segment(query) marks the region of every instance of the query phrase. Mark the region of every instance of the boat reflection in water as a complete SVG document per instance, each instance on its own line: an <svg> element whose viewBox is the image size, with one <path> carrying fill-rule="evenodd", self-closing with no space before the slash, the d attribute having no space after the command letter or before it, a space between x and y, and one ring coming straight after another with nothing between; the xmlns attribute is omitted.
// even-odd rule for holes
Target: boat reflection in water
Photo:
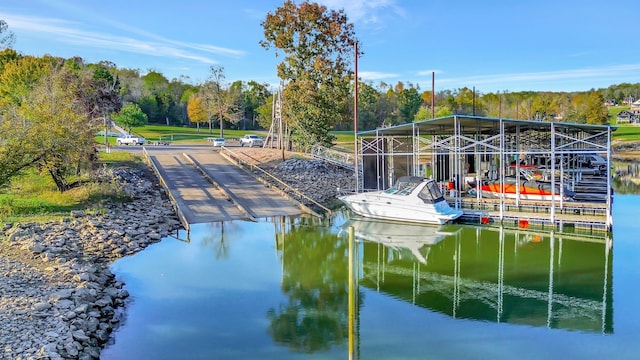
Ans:
<svg viewBox="0 0 640 360"><path fill-rule="evenodd" d="M460 318L591 332L613 333L612 280L612 255L610 238L587 238L573 234L543 233L487 227L477 227L466 225L447 225L440 227L428 227L385 222L376 224L370 221L349 221L344 226L353 226L356 245L355 266L359 286L394 297L421 307ZM408 249L414 257L401 256Z"/></svg>
<svg viewBox="0 0 640 360"><path fill-rule="evenodd" d="M452 234L444 232L442 226L434 225L424 225L381 221L362 218L355 218L349 220L343 225L343 229L348 229L351 225L354 229L354 234L357 239L381 244L392 250L392 254L397 254L402 258L407 251L414 256L412 257L425 265L427 262L427 258L430 247L443 239L447 235Z"/></svg>

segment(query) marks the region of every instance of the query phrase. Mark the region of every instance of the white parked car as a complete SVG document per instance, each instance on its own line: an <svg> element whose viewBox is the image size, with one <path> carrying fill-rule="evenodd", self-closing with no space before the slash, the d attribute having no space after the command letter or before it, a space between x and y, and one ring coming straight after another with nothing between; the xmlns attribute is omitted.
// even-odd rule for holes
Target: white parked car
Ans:
<svg viewBox="0 0 640 360"><path fill-rule="evenodd" d="M212 141L214 147L220 147L225 146L225 139L223 138L214 138Z"/></svg>
<svg viewBox="0 0 640 360"><path fill-rule="evenodd" d="M240 139L240 144L242 148L246 145L250 147L259 146L263 146L264 142L263 138L262 138L257 135L251 134L246 134L248 135L244 135L244 137Z"/></svg>
<svg viewBox="0 0 640 360"><path fill-rule="evenodd" d="M125 145L143 145L146 141L147 140L143 137L138 136L130 134L129 134L118 137L116 140L116 142L118 146Z"/></svg>

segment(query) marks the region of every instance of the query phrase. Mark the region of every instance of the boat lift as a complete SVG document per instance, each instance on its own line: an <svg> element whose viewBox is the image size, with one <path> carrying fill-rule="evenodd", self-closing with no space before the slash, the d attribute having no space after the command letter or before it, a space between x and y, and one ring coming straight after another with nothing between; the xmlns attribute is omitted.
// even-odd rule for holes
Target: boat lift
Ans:
<svg viewBox="0 0 640 360"><path fill-rule="evenodd" d="M491 218L501 222L533 217L533 221L561 227L565 224L579 224L593 223L592 229L612 230L611 133L618 128L613 126L496 118L462 115L454 115L446 117L366 131L358 133L356 157L362 172L358 188L366 190L380 190L388 188L398 177L407 175L431 177L437 180L448 193L448 199L454 207L466 210L466 214L473 216L478 213L469 209L489 209ZM507 199L503 194L497 198L490 198L479 189L472 197L466 186L467 180L474 179L477 185L488 180L498 181L504 189L505 177L520 173L522 169L534 169L548 180L553 188L585 189L584 180L595 170L586 168L578 160L580 155L601 154L606 160L608 165L596 182L591 184L598 201L567 201L562 190L550 200L543 203L520 199L517 192L514 199ZM582 213L589 213L594 208L598 208L598 219L585 219ZM545 215L531 215L532 209L546 207ZM520 177L516 176L516 187L520 189ZM546 163L541 164L539 159L547 159ZM516 215L513 209L520 209Z"/></svg>

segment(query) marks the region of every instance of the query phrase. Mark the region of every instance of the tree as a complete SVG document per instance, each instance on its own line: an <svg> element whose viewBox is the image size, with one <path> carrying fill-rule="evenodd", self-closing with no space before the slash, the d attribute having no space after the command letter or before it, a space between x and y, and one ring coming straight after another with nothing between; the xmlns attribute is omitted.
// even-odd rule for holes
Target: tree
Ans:
<svg viewBox="0 0 640 360"><path fill-rule="evenodd" d="M220 129L220 136L224 137L224 121L226 120L233 124L237 124L239 122L242 110L241 106L242 94L242 82L237 82L228 87L225 83L224 67L220 66L210 66L211 74L208 81L201 87L200 96L204 101L206 107L210 113L218 118ZM210 123L210 133L211 131L211 121Z"/></svg>
<svg viewBox="0 0 640 360"><path fill-rule="evenodd" d="M264 83L259 83L255 81L249 81L247 84L247 89L243 91L244 119L246 121L252 120L252 126L254 126L253 121L258 119L259 116L258 109L266 104L267 100L271 95L271 93L268 88L268 84ZM246 122L243 127L246 128ZM272 107L272 104L268 105ZM269 119L270 121L270 114Z"/></svg>
<svg viewBox="0 0 640 360"><path fill-rule="evenodd" d="M587 98L584 94L580 93L572 97L567 108L565 112L566 117L566 121L570 122L586 124L586 113L584 110L587 106Z"/></svg>
<svg viewBox="0 0 640 360"><path fill-rule="evenodd" d="M601 93L594 91L590 91L587 97L586 116L586 123L589 124L599 124L597 125L607 124L609 119L608 111L604 105L604 99Z"/></svg>
<svg viewBox="0 0 640 360"><path fill-rule="evenodd" d="M0 109L11 104L20 106L28 94L31 92L38 81L53 68L61 66L62 59L47 56L39 58L31 56L18 57L15 61L9 61L4 64L3 70L0 74Z"/></svg>
<svg viewBox="0 0 640 360"><path fill-rule="evenodd" d="M378 113L380 94L373 86L373 85L369 83L359 82L358 101L358 130L368 130L375 129L379 124ZM353 107L353 102L350 100L350 106ZM349 128L353 130L353 127ZM346 123L351 123L350 121Z"/></svg>
<svg viewBox="0 0 640 360"><path fill-rule="evenodd" d="M190 121L197 124L198 133L200 130L200 124L208 122L210 119L207 109L202 99L193 93L188 102L187 106L187 110L188 116Z"/></svg>
<svg viewBox="0 0 640 360"><path fill-rule="evenodd" d="M3 49L5 50L0 50L0 73L1 75L4 71L5 64L17 61L20 57L18 53L15 50L11 49Z"/></svg>
<svg viewBox="0 0 640 360"><path fill-rule="evenodd" d="M304 147L308 147L314 143L330 145L334 138L329 133L335 123L347 116L346 111L352 77L350 66L353 55L353 46L356 42L353 23L349 23L344 10L334 11L316 3L304 2L297 5L291 0L287 0L273 13L269 13L261 24L264 29L265 40L259 42L267 50L275 48L277 57L280 52L284 53L283 61L278 64L277 72L279 77L286 82L283 92L283 119L291 125L300 136L295 139Z"/></svg>
<svg viewBox="0 0 640 360"><path fill-rule="evenodd" d="M0 50L13 47L12 46L15 41L15 36L12 32L8 30L8 25L5 21L0 19Z"/></svg>
<svg viewBox="0 0 640 360"><path fill-rule="evenodd" d="M166 94L169 82L163 74L153 70L149 70L146 74L141 77L143 85L143 96L137 103L145 114L147 115L148 121L155 123L165 123L168 110L170 106L169 100L171 97Z"/></svg>
<svg viewBox="0 0 640 360"><path fill-rule="evenodd" d="M76 71L68 68L62 68L53 71L42 77L18 108L18 120L28 138L23 143L24 148L17 150L22 153L41 169L48 172L61 192L68 190L78 185L79 181L69 182L69 176L77 174L79 165L94 148L94 137L98 124L89 119L83 103L83 99L78 97L83 85Z"/></svg>
<svg viewBox="0 0 640 360"><path fill-rule="evenodd" d="M257 116L256 119L259 125L263 128L269 128L272 122L273 112L273 105L274 95L270 95L270 96L266 98L265 102L256 109Z"/></svg>
<svg viewBox="0 0 640 360"><path fill-rule="evenodd" d="M422 106L415 115L414 120L417 122L429 119L431 119L431 109L426 106Z"/></svg>
<svg viewBox="0 0 640 360"><path fill-rule="evenodd" d="M31 130L29 122L19 116L15 105L10 105L3 109L3 114L0 119L0 187L4 186L9 183L12 178L20 174L25 169L33 165L42 155L38 152L34 142L27 140L30 138Z"/></svg>
<svg viewBox="0 0 640 360"><path fill-rule="evenodd" d="M24 169L34 166L49 173L60 191L64 191L74 187L78 182L68 180L70 176L79 175L81 170L92 166L95 153L95 133L102 122L101 115L109 111L119 108L119 101L117 84L103 66L86 66L81 58L64 59L47 56L41 58L27 57L18 57L4 63L0 77L0 140L0 166L2 174L0 184L4 184Z"/></svg>
<svg viewBox="0 0 640 360"><path fill-rule="evenodd" d="M125 128L130 132L131 132L132 127L143 126L147 124L148 120L147 116L136 103L128 103L123 106L119 113L113 115L113 118L116 123Z"/></svg>
<svg viewBox="0 0 640 360"><path fill-rule="evenodd" d="M239 123L243 119L244 113L244 99L243 95L244 89L244 83L241 81L235 81L229 86L223 94L225 95L226 101L229 104L225 119L237 128Z"/></svg>
<svg viewBox="0 0 640 360"><path fill-rule="evenodd" d="M86 71L80 71L81 81L80 93L76 95L81 101L90 119L103 119L111 113L119 111L122 105L121 99L119 95L120 91L120 84L118 79L111 74L110 69L107 64L103 63L88 65Z"/></svg>
<svg viewBox="0 0 640 360"><path fill-rule="evenodd" d="M406 88L400 81L397 86L397 90L399 102L399 112L405 123L412 122L414 119L416 114L422 105L423 104L423 100L419 92L419 88L414 87L410 82Z"/></svg>

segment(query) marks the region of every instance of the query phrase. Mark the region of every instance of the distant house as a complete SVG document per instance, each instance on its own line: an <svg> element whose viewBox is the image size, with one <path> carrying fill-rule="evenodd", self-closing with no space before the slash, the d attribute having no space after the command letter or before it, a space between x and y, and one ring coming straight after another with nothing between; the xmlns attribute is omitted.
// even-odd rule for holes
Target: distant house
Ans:
<svg viewBox="0 0 640 360"><path fill-rule="evenodd" d="M639 120L638 121L639 117L632 112L627 110L622 110L621 112L617 114L616 119L617 123L622 123L637 124Z"/></svg>
<svg viewBox="0 0 640 360"><path fill-rule="evenodd" d="M635 115L639 117L640 117L640 100L636 100L630 104L630 108L629 111Z"/></svg>
<svg viewBox="0 0 640 360"><path fill-rule="evenodd" d="M606 106L617 106L617 101L613 99L608 99L610 100L606 100L604 104Z"/></svg>
<svg viewBox="0 0 640 360"><path fill-rule="evenodd" d="M623 104L630 105L635 101L635 98L631 96L627 98L624 98L622 101Z"/></svg>

